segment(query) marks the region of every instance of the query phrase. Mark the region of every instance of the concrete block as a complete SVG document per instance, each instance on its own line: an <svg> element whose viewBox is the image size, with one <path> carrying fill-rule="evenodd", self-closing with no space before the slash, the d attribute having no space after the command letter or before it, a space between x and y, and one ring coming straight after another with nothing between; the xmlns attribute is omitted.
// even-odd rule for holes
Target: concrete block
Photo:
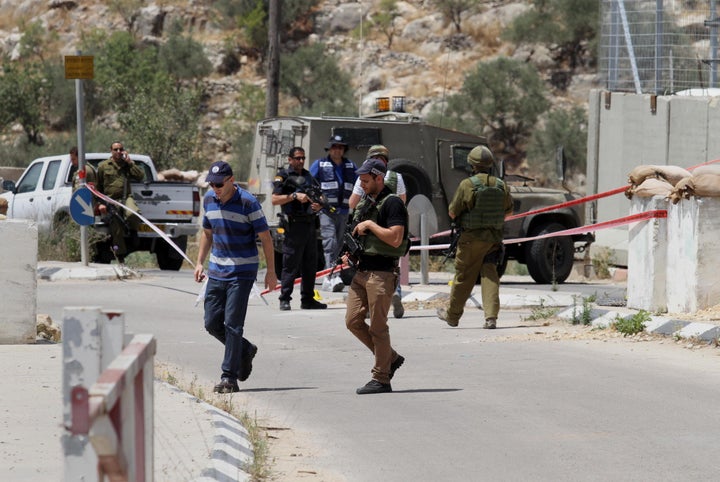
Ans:
<svg viewBox="0 0 720 482"><path fill-rule="evenodd" d="M38 232L36 224L26 220L5 220L0 222L0 237L2 249L0 249L0 270L4 273L0 277L0 295L2 299L0 310L0 344L14 344L35 343L36 336L37 294L37 283L36 276L37 266Z"/></svg>
<svg viewBox="0 0 720 482"><path fill-rule="evenodd" d="M676 205L671 204L668 210L668 252L672 262L668 262L666 287L667 297L667 312L693 313L716 305L720 299L720 273L715 262L720 256L720 198L706 198L683 199Z"/></svg>
<svg viewBox="0 0 720 482"><path fill-rule="evenodd" d="M657 312L666 310L666 278L668 250L667 245L667 219L661 218L655 218L631 225L629 229L629 241L627 279L627 308ZM670 203L661 196L646 198L636 196L631 200L630 215L655 210L667 210Z"/></svg>

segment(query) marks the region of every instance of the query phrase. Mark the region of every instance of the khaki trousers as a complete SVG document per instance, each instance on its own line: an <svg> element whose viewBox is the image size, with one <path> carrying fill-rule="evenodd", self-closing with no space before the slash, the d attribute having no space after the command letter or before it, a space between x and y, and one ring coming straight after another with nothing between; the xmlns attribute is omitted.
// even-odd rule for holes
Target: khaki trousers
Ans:
<svg viewBox="0 0 720 482"><path fill-rule="evenodd" d="M392 297L396 287L397 277L393 272L375 271L358 271L352 280L347 297L346 326L375 356L375 362L372 372L372 378L383 384L390 383L390 365L397 356L391 345L389 329L387 322ZM366 323L365 319L368 312L370 313L370 325Z"/></svg>
<svg viewBox="0 0 720 482"><path fill-rule="evenodd" d="M459 321L464 311L464 307L473 290L478 277L481 276L481 283L482 305L486 319L491 318L497 318L499 310L499 278L496 263L483 263L486 255L500 248L499 243L488 242L478 240L472 236L462 233L459 241L455 259L455 275L451 290L449 306L447 312L449 321Z"/></svg>

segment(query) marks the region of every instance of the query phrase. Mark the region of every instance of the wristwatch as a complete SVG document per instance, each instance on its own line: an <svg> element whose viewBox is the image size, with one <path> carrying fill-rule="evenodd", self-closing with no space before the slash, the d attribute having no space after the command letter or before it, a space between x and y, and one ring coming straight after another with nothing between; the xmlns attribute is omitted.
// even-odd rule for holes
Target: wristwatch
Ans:
<svg viewBox="0 0 720 482"><path fill-rule="evenodd" d="M298 193L294 192L292 194L292 199L293 201L297 199L297 194Z"/></svg>

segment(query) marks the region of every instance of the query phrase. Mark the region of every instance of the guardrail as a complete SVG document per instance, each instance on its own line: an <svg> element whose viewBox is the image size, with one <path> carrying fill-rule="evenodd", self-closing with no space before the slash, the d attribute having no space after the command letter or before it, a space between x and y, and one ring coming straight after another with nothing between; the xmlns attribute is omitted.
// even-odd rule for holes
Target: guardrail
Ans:
<svg viewBox="0 0 720 482"><path fill-rule="evenodd" d="M84 308L65 308L63 320L64 331L63 342L63 392L66 410L65 417L66 433L63 438L65 458L65 480L103 481L151 481L153 476L153 369L156 341L152 335L135 335L128 343L124 330L124 318L121 312L102 311L96 307Z"/></svg>

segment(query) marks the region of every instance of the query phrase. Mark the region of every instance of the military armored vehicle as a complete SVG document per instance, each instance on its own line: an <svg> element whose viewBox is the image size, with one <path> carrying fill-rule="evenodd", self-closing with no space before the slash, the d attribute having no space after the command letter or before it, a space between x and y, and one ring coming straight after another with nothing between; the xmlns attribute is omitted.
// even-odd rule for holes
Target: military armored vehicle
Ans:
<svg viewBox="0 0 720 482"><path fill-rule="evenodd" d="M484 137L433 126L406 112L388 110L361 117L277 117L260 120L256 129L248 188L259 200L271 226L277 254L281 252L281 235L278 231L280 208L271 204L272 184L278 169L286 165L288 152L292 146L303 146L308 157L306 168L316 159L326 156L325 148L331 135L340 135L349 146L346 156L360 166L370 145L384 144L390 152L389 168L402 174L406 186L411 235L419 236L419 217L423 213L428 235L447 231L451 228L448 206L460 181L469 175L467 156L472 148L487 141ZM509 258L527 265L529 273L537 283L564 282L572 270L575 251L585 249L593 239L589 234L545 239L507 245L502 271ZM506 222L505 238L523 238L584 225L584 207L573 206ZM568 192L530 186L530 178L507 176L514 201L514 212L519 213L561 203L578 197ZM431 237L431 244L443 244L449 242L449 236ZM497 174L502 175L502 163L498 163ZM282 256L278 254L275 266L280 266ZM324 256L317 256L322 264Z"/></svg>

